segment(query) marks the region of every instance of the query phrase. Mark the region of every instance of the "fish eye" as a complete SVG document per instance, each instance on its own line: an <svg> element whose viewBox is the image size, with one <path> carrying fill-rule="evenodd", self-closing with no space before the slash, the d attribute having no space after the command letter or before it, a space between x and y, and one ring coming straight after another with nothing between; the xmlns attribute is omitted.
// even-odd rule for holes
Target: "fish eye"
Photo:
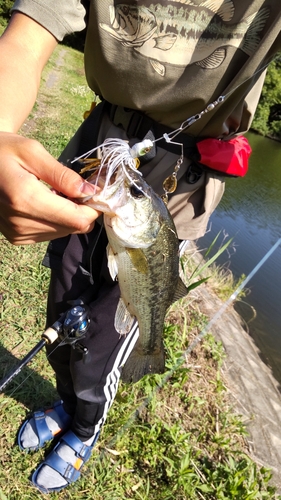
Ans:
<svg viewBox="0 0 281 500"><path fill-rule="evenodd" d="M133 198L140 198L144 196L144 195L143 191L139 188L138 187L136 184L132 184L130 187L130 192Z"/></svg>

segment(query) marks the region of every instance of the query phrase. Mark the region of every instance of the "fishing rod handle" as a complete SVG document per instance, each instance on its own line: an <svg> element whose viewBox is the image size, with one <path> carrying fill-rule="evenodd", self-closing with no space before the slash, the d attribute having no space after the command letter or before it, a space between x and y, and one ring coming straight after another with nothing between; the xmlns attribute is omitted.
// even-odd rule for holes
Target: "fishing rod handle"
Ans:
<svg viewBox="0 0 281 500"><path fill-rule="evenodd" d="M52 326L54 327L50 327L45 330L42 335L42 339L44 339L45 340L47 344L51 344L56 340L58 339L58 331L61 326L61 324L57 322Z"/></svg>
<svg viewBox="0 0 281 500"><path fill-rule="evenodd" d="M23 367L27 365L32 358L47 344L52 344L58 337L58 333L54 328L50 327L42 334L42 338L26 355L20 362L17 367L11 370L0 382L0 392L2 392L5 387L11 382L13 378L19 374Z"/></svg>
<svg viewBox="0 0 281 500"><path fill-rule="evenodd" d="M87 306L83 305L79 303L66 312L63 316L50 327L45 330L41 336L41 340L34 347L19 363L17 367L10 371L0 382L0 393L8 384L37 353L47 344L51 344L60 337L61 341L61 345L69 343L69 344L74 346L78 341L84 337L89 328L90 320ZM86 357L87 352L88 352L84 346L79 347L85 350L83 352Z"/></svg>

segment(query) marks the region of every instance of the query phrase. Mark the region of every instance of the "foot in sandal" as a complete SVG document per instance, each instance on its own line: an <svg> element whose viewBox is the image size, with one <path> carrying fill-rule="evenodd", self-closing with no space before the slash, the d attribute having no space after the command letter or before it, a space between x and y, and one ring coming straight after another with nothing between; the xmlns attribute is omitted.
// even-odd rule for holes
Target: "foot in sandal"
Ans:
<svg viewBox="0 0 281 500"><path fill-rule="evenodd" d="M54 404L52 408L45 410L41 410L34 412L32 416L24 422L20 428L18 435L18 444L21 449L25 451L35 451L44 446L47 441L49 441L61 433L66 431L71 426L72 418L64 409L62 401L59 401Z"/></svg>

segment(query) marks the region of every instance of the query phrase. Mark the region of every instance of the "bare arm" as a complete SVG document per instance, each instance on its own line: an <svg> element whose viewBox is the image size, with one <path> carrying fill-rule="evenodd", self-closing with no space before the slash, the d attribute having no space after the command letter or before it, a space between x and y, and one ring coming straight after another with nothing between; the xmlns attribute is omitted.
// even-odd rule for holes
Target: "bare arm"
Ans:
<svg viewBox="0 0 281 500"><path fill-rule="evenodd" d="M38 180L42 179L56 190L71 198L76 198L92 192L93 187L82 181L78 175L60 164L37 142L17 135L17 132L33 107L38 91L42 71L57 43L56 39L46 30L27 16L15 12L6 31L0 39L0 97L1 101L0 112L0 231L14 244L32 243L52 239L72 233L87 232L92 228L98 213L88 207L76 204L55 194Z"/></svg>
<svg viewBox="0 0 281 500"><path fill-rule="evenodd" d="M35 101L40 83L41 74L44 67L50 56L57 44L56 40L51 34L29 18L19 13L14 13L9 25L0 40L0 90L1 100L0 123L0 130L12 132L17 132L20 127L31 110Z"/></svg>

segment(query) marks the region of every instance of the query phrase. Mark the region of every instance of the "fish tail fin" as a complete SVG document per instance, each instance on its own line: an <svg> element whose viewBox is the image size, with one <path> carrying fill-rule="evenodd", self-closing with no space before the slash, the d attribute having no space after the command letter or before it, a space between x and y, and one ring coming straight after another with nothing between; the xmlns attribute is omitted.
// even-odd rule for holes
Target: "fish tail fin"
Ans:
<svg viewBox="0 0 281 500"><path fill-rule="evenodd" d="M122 367L121 378L124 382L129 383L136 382L144 376L148 374L163 373L165 368L165 355L163 347L158 353L146 354L141 354L137 350L133 350L123 368Z"/></svg>
<svg viewBox="0 0 281 500"><path fill-rule="evenodd" d="M263 29L265 25L269 15L269 8L262 8L259 12L255 14L248 17L245 21L248 25L248 29L246 33L241 47L248 55L252 55L256 50L261 41L260 33Z"/></svg>

